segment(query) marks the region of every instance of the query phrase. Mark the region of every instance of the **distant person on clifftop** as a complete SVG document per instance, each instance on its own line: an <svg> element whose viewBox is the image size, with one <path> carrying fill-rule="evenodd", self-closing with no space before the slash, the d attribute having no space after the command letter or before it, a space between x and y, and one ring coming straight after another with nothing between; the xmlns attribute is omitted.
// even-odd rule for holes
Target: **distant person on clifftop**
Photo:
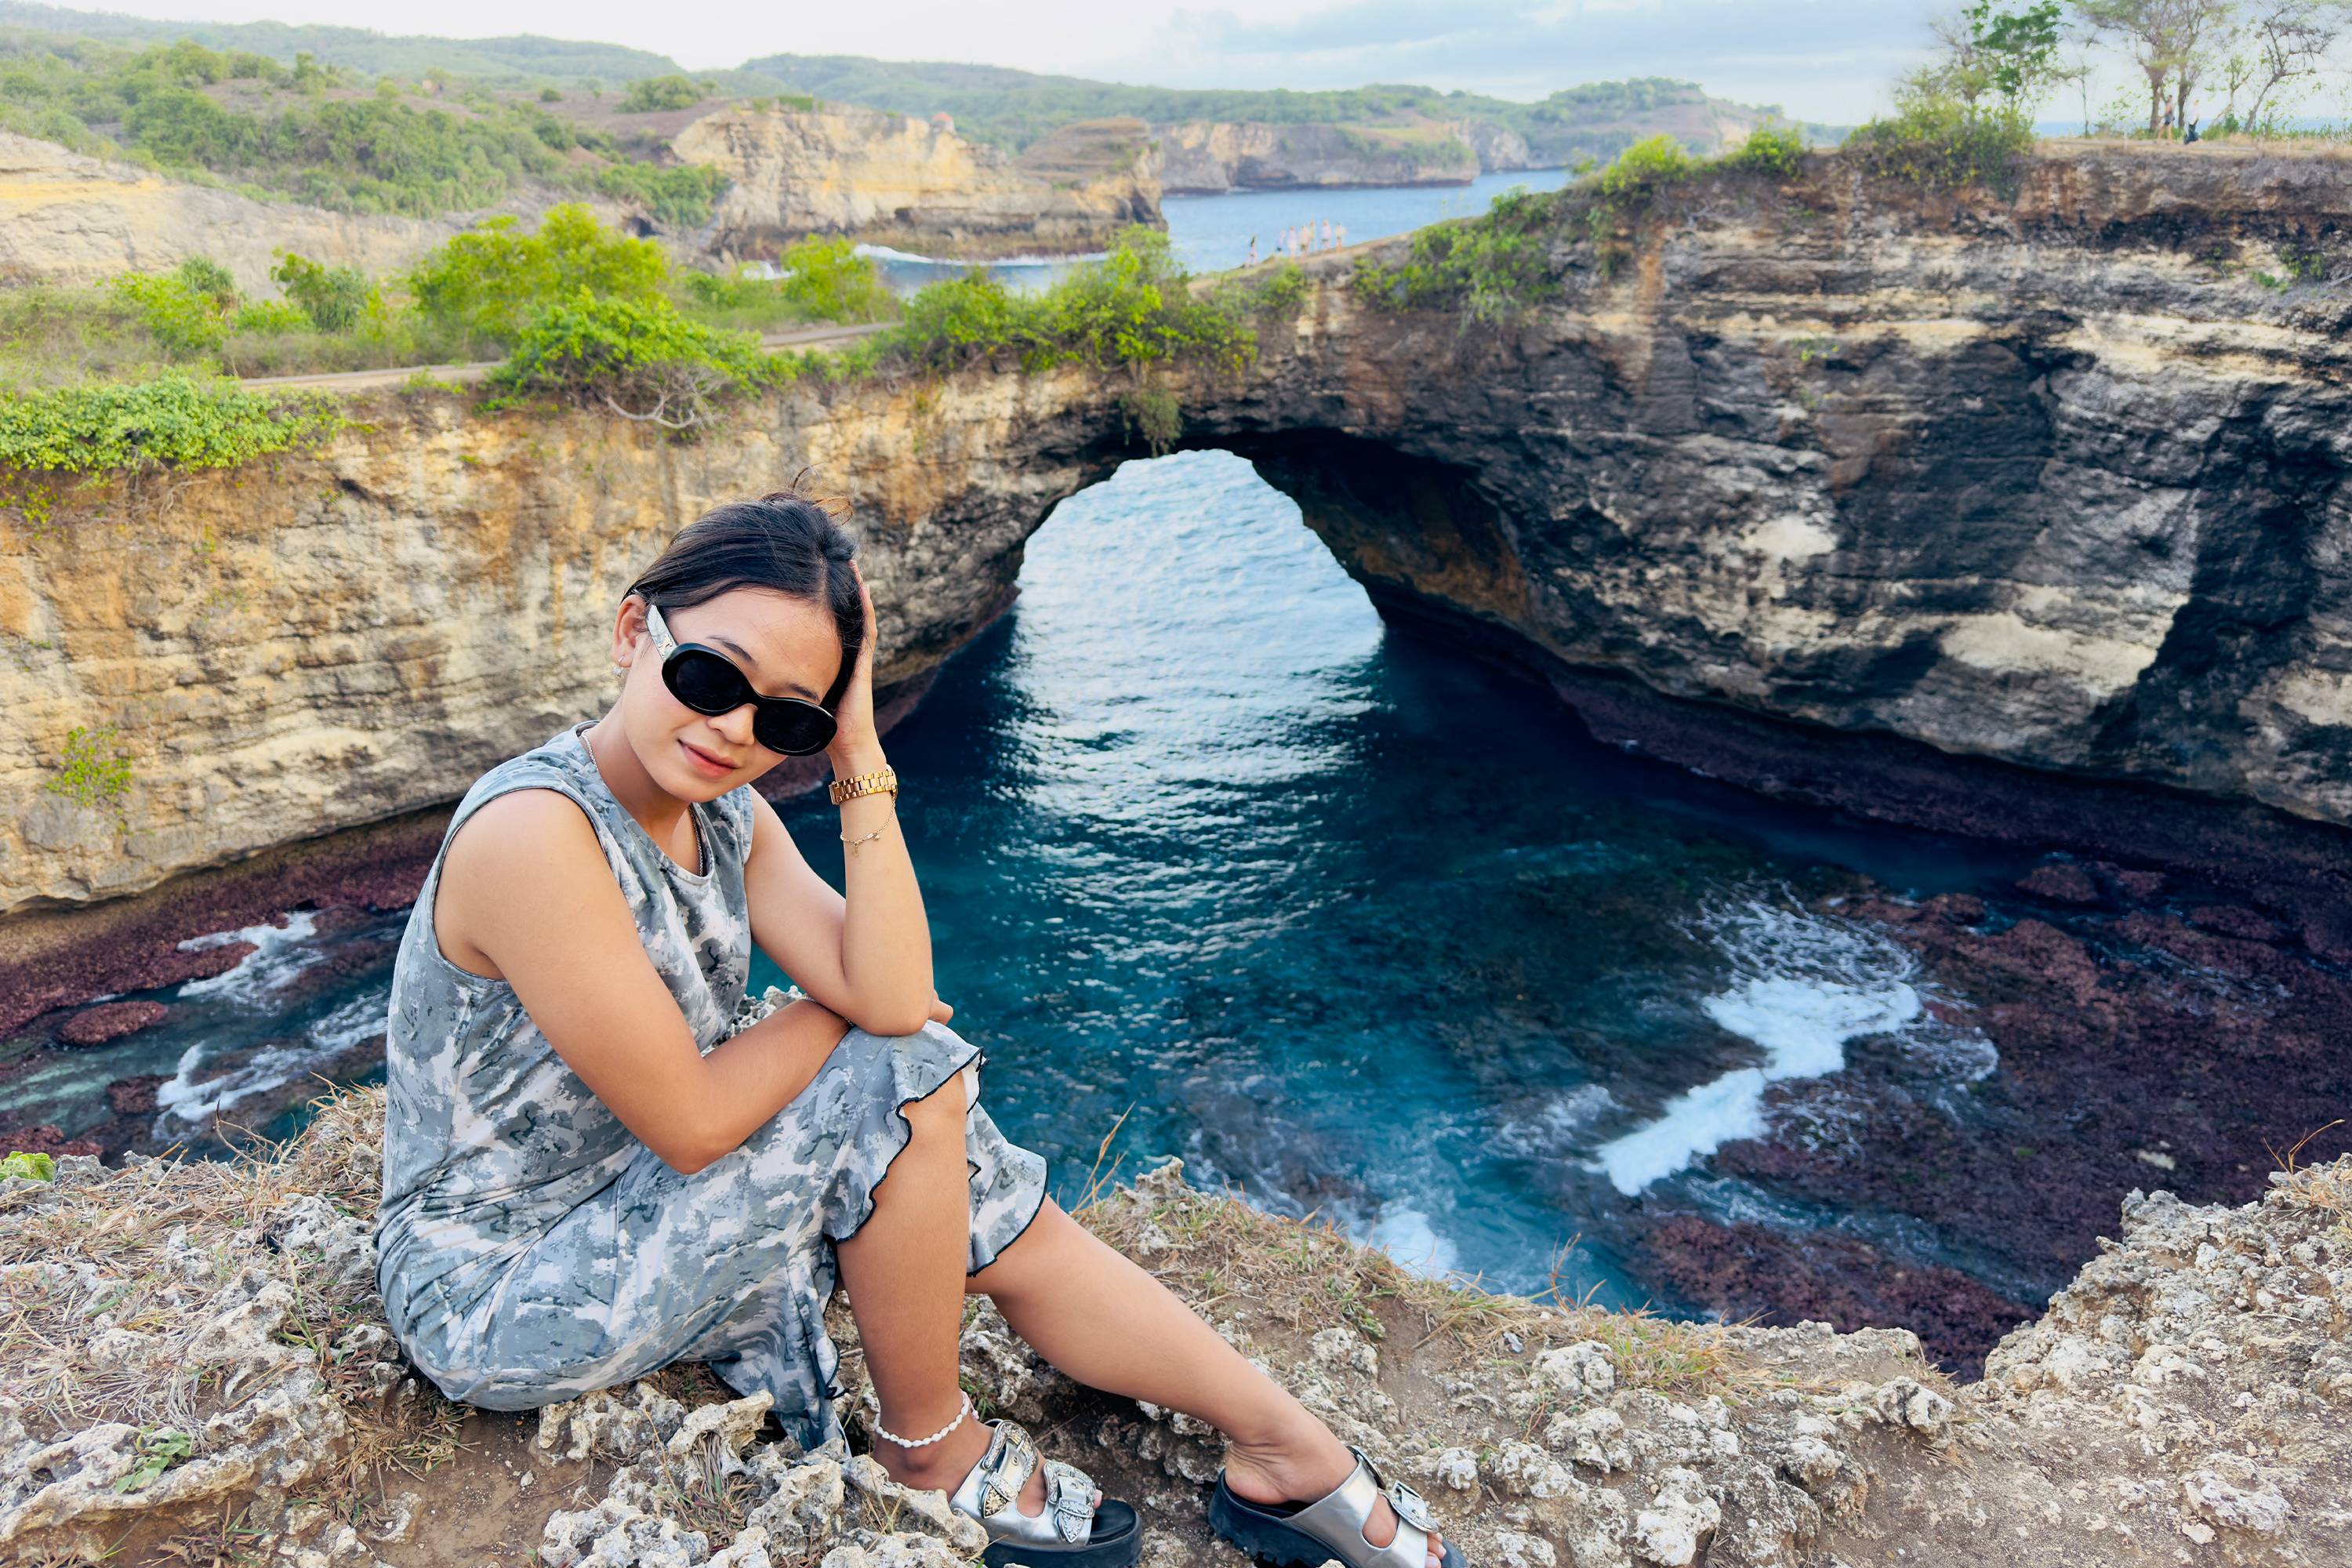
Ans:
<svg viewBox="0 0 2352 1568"><path fill-rule="evenodd" d="M1198 1416L1231 1440L1208 1517L1246 1555L1363 1568L1465 1568L1411 1489L1392 1484L1151 1277L1068 1217L1046 1194L1045 1161L1008 1142L980 1103L980 1050L945 1026L953 1011L934 994L929 929L874 717L875 616L847 536L821 506L791 490L718 508L682 530L629 588L610 634L621 692L609 711L484 774L461 803L409 920L393 980L378 1280L388 1320L409 1358L452 1399L501 1411L534 1408L640 1378L679 1358L700 1361L743 1394L766 1392L785 1431L810 1449L844 1437L832 1398L840 1359L823 1318L837 1282L846 1285L874 1391L873 1455L898 1482L942 1492L987 1531L986 1563L1134 1568L1143 1547L1139 1516L1008 1419L982 1420L959 1385L959 1339L967 1294L986 1295L1028 1343L1078 1383ZM752 782L790 755L828 761L845 861L842 891L820 878ZM754 944L807 994L746 1002Z"/></svg>

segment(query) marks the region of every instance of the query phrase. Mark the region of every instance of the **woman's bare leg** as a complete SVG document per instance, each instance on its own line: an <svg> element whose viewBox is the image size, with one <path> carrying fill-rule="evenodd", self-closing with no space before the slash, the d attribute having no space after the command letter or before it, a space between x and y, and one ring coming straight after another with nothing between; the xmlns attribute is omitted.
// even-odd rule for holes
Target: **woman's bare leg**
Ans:
<svg viewBox="0 0 2352 1568"><path fill-rule="evenodd" d="M1157 1280L1082 1227L1049 1200L1028 1230L970 1282L969 1289L990 1296L1013 1329L1059 1371L1089 1386L1183 1411L1214 1426L1232 1440L1225 1465L1228 1486L1246 1500L1265 1504L1318 1500L1346 1480L1355 1459L1331 1432L1286 1391L1262 1373ZM1367 1529L1368 1540L1383 1546L1393 1539L1396 1519L1383 1501ZM1433 1536L1430 1563L1440 1563L1442 1543Z"/></svg>
<svg viewBox="0 0 2352 1568"><path fill-rule="evenodd" d="M965 1140L966 1089L960 1076L929 1097L903 1108L912 1136L875 1191L873 1211L854 1237L840 1245L836 1253L887 1430L905 1436L926 1437L955 1419L961 1406L959 1348L969 1258L970 1190ZM943 1441L916 1449L877 1440L873 1453L895 1480L918 1489L952 1490L985 1453L989 1434L976 1420L967 1420ZM1042 1471L1024 1491L1023 1511L1037 1513L1045 1496Z"/></svg>

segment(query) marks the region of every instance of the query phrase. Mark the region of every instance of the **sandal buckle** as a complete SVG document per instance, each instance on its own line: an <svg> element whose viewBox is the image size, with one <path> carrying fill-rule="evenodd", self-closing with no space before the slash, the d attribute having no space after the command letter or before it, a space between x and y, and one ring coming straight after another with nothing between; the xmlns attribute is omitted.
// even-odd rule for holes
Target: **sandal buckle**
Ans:
<svg viewBox="0 0 2352 1568"><path fill-rule="evenodd" d="M1426 1532L1434 1531L1434 1521L1423 1499L1410 1487L1400 1481L1390 1484L1388 1495L1391 1507L1404 1521Z"/></svg>

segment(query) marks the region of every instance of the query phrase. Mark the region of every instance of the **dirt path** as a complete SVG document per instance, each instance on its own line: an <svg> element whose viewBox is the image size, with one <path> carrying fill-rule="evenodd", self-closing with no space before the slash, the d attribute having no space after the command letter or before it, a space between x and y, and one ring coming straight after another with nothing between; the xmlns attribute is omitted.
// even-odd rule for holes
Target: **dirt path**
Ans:
<svg viewBox="0 0 2352 1568"><path fill-rule="evenodd" d="M468 384L481 381L503 361L488 361L457 364L435 364L351 372L242 379L241 384L249 388L299 388L347 391L374 390L398 386L421 374L441 382ZM766 350L826 346L857 340L883 331L887 322L849 326L823 326L762 335L761 345Z"/></svg>

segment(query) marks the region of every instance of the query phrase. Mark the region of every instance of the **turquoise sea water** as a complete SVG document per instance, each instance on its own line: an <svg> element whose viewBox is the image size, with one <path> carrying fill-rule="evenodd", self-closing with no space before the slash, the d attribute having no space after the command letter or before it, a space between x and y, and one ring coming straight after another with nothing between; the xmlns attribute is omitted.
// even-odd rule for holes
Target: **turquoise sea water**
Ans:
<svg viewBox="0 0 2352 1568"><path fill-rule="evenodd" d="M934 926L939 988L990 1058L983 1092L1006 1131L1052 1158L1066 1198L1083 1189L1104 1137L1123 1114L1111 1158L1182 1154L1194 1177L1290 1213L1329 1213L1409 1260L1524 1288L1545 1282L1554 1253L1643 1186L1727 1218L1769 1207L1759 1194L1678 1174L1717 1139L1757 1131L1767 1080L1837 1071L1846 1038L1888 1031L1906 1041L1921 1094L1985 1072L1990 1050L1924 1016L1904 955L1879 938L1795 911L1792 898L1858 868L1896 883L1993 889L2024 863L1790 810L1592 744L1552 697L1442 645L1390 631L1283 497L1231 454L1196 453L1135 464L1062 506L1031 543L1014 612L950 663L921 710L888 742ZM1571 1279L1619 1300L1647 1297L1598 1245L1571 1259ZM785 816L819 865L838 866L831 809L810 802Z"/></svg>
<svg viewBox="0 0 2352 1568"><path fill-rule="evenodd" d="M2027 868L2024 859L1774 805L1591 743L1551 695L1451 647L1387 628L1297 515L1242 458L1210 451L1136 463L1060 507L1030 544L1015 609L949 663L928 700L887 741L934 928L940 989L989 1055L985 1096L1009 1134L1050 1157L1064 1197L1082 1192L1107 1133L1123 1173L1162 1153L1274 1210L1330 1215L1420 1267L1458 1268L1519 1289L1547 1283L1561 1246L1581 1235L1565 1281L1631 1303L1652 1293L1610 1250L1611 1219L1639 1192L1718 1217L1835 1226L1909 1256L1970 1264L1964 1244L1870 1212L1797 1213L1739 1182L1692 1173L1717 1142L1759 1131L1769 1082L1838 1075L1849 1042L1868 1036L1914 1097L1948 1099L1993 1065L1989 1046L1929 1016L1907 958L1882 938L1799 907L1858 869L1895 887L1995 892ZM73 1133L106 1119L108 1082L154 1074L159 1136L195 1135L207 1115L254 1127L314 1071L342 1072L381 1022L398 917L331 911L244 933L262 949L228 974L152 994L176 1007L167 1024L103 1049L64 1053L0 1088L5 1105ZM815 864L838 874L835 814L810 799L783 814Z"/></svg>

